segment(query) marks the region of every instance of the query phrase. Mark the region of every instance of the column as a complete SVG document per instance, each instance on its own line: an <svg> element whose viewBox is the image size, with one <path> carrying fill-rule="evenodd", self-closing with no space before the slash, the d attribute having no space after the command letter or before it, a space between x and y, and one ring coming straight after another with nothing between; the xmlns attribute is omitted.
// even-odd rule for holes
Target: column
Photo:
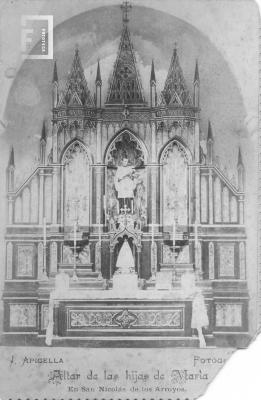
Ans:
<svg viewBox="0 0 261 400"><path fill-rule="evenodd" d="M200 223L200 169L197 165L195 168L195 221L196 223Z"/></svg>
<svg viewBox="0 0 261 400"><path fill-rule="evenodd" d="M195 140L194 145L195 146L194 153L195 162L198 163L199 161L199 135L200 137L199 130L199 119L195 120L194 135Z"/></svg>
<svg viewBox="0 0 261 400"><path fill-rule="evenodd" d="M152 161L151 170L151 223L156 225L157 221L157 180L158 166L157 161L156 140L156 125L154 120L152 120L151 123L151 163Z"/></svg>
<svg viewBox="0 0 261 400"><path fill-rule="evenodd" d="M42 224L43 220L43 216L44 198L44 171L42 170L40 170L39 175L39 210L39 219L38 223L41 224Z"/></svg>
<svg viewBox="0 0 261 400"><path fill-rule="evenodd" d="M58 181L57 176L57 167L55 167L53 168L52 185L52 203L53 209L52 218L52 222L53 224L57 224L57 193L58 189L57 185Z"/></svg>
<svg viewBox="0 0 261 400"><path fill-rule="evenodd" d="M53 163L57 163L58 158L57 141L57 121L53 122L52 139L52 147Z"/></svg>
<svg viewBox="0 0 261 400"><path fill-rule="evenodd" d="M13 222L13 213L14 205L14 201L13 197L9 196L8 199L8 223L10 226Z"/></svg>
<svg viewBox="0 0 261 400"><path fill-rule="evenodd" d="M209 204L209 224L213 224L213 172L211 168L209 171Z"/></svg>

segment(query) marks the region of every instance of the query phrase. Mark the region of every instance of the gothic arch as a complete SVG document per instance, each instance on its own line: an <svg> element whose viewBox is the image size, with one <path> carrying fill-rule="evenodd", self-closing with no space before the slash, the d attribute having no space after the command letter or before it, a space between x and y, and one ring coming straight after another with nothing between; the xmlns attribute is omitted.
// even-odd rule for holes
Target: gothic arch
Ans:
<svg viewBox="0 0 261 400"><path fill-rule="evenodd" d="M131 129L127 128L123 128L118 132L116 133L107 146L104 153L104 163L108 165L109 162L110 164L110 156L116 147L117 143L119 143L122 137L124 139L124 135L128 135L130 140L130 142L136 143L137 149L141 152L143 159L144 164L146 164L148 160L148 151L142 139L138 137L137 136Z"/></svg>
<svg viewBox="0 0 261 400"><path fill-rule="evenodd" d="M111 218L119 213L119 205L117 199L117 194L114 183L114 177L118 166L121 165L122 158L127 157L131 165L135 166L137 177L137 184L134 193L133 209L139 219L145 223L147 216L147 171L148 151L142 140L135 135L135 133L128 128L123 128L113 138L108 145L104 154L104 163L107 167L106 170L104 195L106 195L106 209Z"/></svg>
<svg viewBox="0 0 261 400"><path fill-rule="evenodd" d="M91 170L92 158L88 148L84 145L82 141L77 138L75 138L65 147L61 155L61 162L63 165L63 173L61 178L62 190L63 195L62 200L63 218L65 226L72 226L76 218L77 218L79 226L84 226L86 227L90 225L91 205L92 207L91 194L92 181L91 176Z"/></svg>
<svg viewBox="0 0 261 400"><path fill-rule="evenodd" d="M161 165L161 214L162 223L166 230L171 231L173 228L174 217L177 224L181 226L187 226L189 215L189 171L188 166L190 163L192 158L190 152L180 138L173 137L162 149L159 155L159 162Z"/></svg>
<svg viewBox="0 0 261 400"><path fill-rule="evenodd" d="M87 155L89 159L89 163L92 164L93 162L93 158L88 147L87 147L81 139L77 138L74 138L66 144L63 149L61 153L60 160L61 164L64 164L64 160L67 153L71 147L71 146L75 146L75 144L77 144L82 148L83 148Z"/></svg>
<svg viewBox="0 0 261 400"><path fill-rule="evenodd" d="M183 153L186 160L189 165L190 161L191 163L192 157L191 153L184 141L179 137L175 136L169 140L166 144L164 144L159 153L159 163L161 163L161 165L164 161L164 157L165 157L168 150L172 145L176 144L177 146L181 151Z"/></svg>

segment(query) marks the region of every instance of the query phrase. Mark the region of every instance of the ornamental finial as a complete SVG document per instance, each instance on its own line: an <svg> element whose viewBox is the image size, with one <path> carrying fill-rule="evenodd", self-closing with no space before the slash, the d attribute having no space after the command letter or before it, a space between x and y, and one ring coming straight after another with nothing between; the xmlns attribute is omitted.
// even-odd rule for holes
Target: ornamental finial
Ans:
<svg viewBox="0 0 261 400"><path fill-rule="evenodd" d="M129 1L124 1L122 5L121 6L122 11L123 23L126 24L129 22L128 14L132 7L132 6Z"/></svg>

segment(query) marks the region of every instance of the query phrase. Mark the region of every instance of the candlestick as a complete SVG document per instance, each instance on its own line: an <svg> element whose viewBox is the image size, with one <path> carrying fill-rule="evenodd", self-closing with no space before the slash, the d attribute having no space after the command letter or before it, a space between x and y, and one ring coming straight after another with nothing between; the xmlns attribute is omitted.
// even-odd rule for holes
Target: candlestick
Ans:
<svg viewBox="0 0 261 400"><path fill-rule="evenodd" d="M103 225L99 224L99 243L101 246L101 226Z"/></svg>
<svg viewBox="0 0 261 400"><path fill-rule="evenodd" d="M74 226L74 258L73 275L73 280L76 281L78 280L76 269L76 247L77 235L76 237L77 233L77 223L75 219Z"/></svg>
<svg viewBox="0 0 261 400"><path fill-rule="evenodd" d="M154 243L154 224L152 224L152 243Z"/></svg>
<svg viewBox="0 0 261 400"><path fill-rule="evenodd" d="M46 217L44 217L43 220L43 243L45 247L46 245Z"/></svg>
<svg viewBox="0 0 261 400"><path fill-rule="evenodd" d="M196 221L195 220L194 230L195 230L194 234L195 238L195 266L197 270L198 267L198 225Z"/></svg>

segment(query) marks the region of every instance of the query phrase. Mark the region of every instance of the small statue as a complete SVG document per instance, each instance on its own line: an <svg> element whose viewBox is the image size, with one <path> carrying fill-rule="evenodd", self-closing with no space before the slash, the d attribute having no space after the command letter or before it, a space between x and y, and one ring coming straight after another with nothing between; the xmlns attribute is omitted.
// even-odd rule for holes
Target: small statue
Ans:
<svg viewBox="0 0 261 400"><path fill-rule="evenodd" d="M64 245L63 248L63 263L66 264L73 264L74 260L72 248L71 250L70 246Z"/></svg>
<svg viewBox="0 0 261 400"><path fill-rule="evenodd" d="M79 254L78 259L79 257L79 262L82 264L90 264L90 247L89 245L85 245L84 247Z"/></svg>

